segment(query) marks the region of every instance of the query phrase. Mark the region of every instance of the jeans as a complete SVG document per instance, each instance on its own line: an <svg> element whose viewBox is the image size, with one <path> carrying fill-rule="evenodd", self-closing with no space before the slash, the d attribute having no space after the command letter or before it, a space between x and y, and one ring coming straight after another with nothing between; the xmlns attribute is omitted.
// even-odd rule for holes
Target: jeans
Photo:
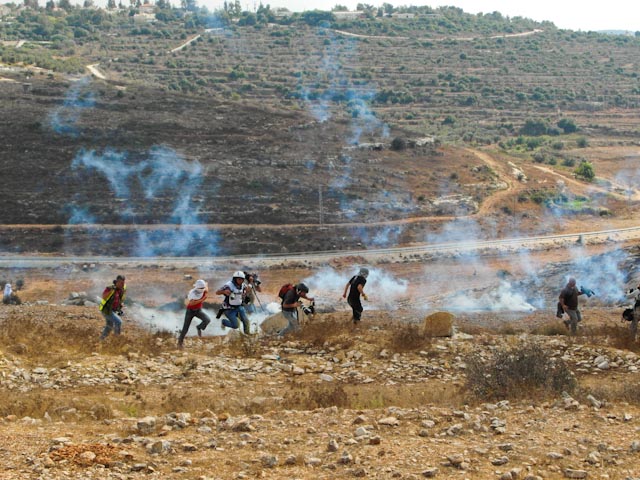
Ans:
<svg viewBox="0 0 640 480"><path fill-rule="evenodd" d="M100 339L105 339L110 333L112 329L115 335L119 335L121 331L122 319L113 311L107 314L103 312L103 316L105 319L106 324L100 337Z"/></svg>
<svg viewBox="0 0 640 480"><path fill-rule="evenodd" d="M178 343L182 344L183 341L189 329L193 319L195 317L199 318L201 321L197 328L200 331L204 330L211 321L207 314L201 309L194 310L190 309L187 309L185 315L183 327L178 339Z"/></svg>
<svg viewBox="0 0 640 480"><path fill-rule="evenodd" d="M571 333L574 334L577 332L577 324L582 321L581 312L577 309L573 310L568 308L566 313L567 313L569 317L569 318L568 322L571 330Z"/></svg>
<svg viewBox="0 0 640 480"><path fill-rule="evenodd" d="M239 328L238 315L243 325L243 330L246 335L250 334L250 325L248 317L244 306L238 306L225 310L224 314L227 318L222 320L222 326L229 327L235 329Z"/></svg>
<svg viewBox="0 0 640 480"><path fill-rule="evenodd" d="M284 317L288 322L287 326L277 333L282 336L290 332L299 330L300 326L299 327L299 322L297 314L297 310L289 311L283 310L282 313Z"/></svg>

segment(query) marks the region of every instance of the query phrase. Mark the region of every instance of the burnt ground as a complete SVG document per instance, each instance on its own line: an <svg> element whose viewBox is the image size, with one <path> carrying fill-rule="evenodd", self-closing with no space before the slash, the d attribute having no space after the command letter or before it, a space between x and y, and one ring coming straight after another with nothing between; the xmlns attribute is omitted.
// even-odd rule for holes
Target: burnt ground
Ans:
<svg viewBox="0 0 640 480"><path fill-rule="evenodd" d="M571 169L543 167L497 152L428 143L418 148L415 136L374 123L354 140L354 123L342 117L319 123L298 109L280 109L210 97L178 94L139 85L123 85L84 78L62 80L54 76L35 75L26 90L21 83L23 73L3 73L5 80L0 83L0 177L4 179L0 195L1 252L16 253L114 254L139 256L168 255L182 256L281 253L382 247L448 239L453 229L462 240L471 232L476 239L587 229L634 225L633 210L635 199L614 192L621 187L613 181L628 162L629 148L599 147L593 151L607 159L600 172L605 183L599 187L574 179ZM569 219L548 210L534 196L544 190L592 197L593 206L571 213ZM392 140L400 140L400 148L392 148Z"/></svg>

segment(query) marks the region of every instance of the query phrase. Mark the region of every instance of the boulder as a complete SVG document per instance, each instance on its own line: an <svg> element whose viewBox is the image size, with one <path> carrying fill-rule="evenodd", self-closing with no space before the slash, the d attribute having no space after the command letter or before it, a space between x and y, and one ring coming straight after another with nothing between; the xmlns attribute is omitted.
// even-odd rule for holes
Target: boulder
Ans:
<svg viewBox="0 0 640 480"><path fill-rule="evenodd" d="M454 315L448 312L436 312L429 315L424 319L423 328L425 335L436 337L451 337L453 334L453 325Z"/></svg>

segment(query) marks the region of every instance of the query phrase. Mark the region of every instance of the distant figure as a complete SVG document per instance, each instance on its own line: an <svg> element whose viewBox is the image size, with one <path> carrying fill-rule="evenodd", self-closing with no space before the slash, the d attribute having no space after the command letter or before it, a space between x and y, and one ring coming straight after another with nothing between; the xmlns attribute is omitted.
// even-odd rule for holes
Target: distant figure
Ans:
<svg viewBox="0 0 640 480"><path fill-rule="evenodd" d="M183 327L178 339L178 348L183 348L183 342L194 317L198 318L202 321L196 328L199 337L202 337L202 332L211 321L208 315L202 310L203 304L208 295L208 285L204 280L198 279L194 284L192 289L188 292L186 309Z"/></svg>
<svg viewBox="0 0 640 480"><path fill-rule="evenodd" d="M257 273L246 273L245 277L247 288L244 302L247 313L251 314L257 311L255 304L257 297L257 292L262 292L261 286L261 282L258 277Z"/></svg>
<svg viewBox="0 0 640 480"><path fill-rule="evenodd" d="M12 287L10 283L6 283L4 287L3 296L3 304L9 304L11 303L12 291Z"/></svg>
<svg viewBox="0 0 640 480"><path fill-rule="evenodd" d="M359 273L350 279L345 286L343 297L347 299L348 304L351 306L353 314L353 323L357 324L361 321L361 317L363 310L363 306L360 299L361 295L364 300L369 300L363 290L366 283L369 272L368 268L364 268L360 268Z"/></svg>
<svg viewBox="0 0 640 480"><path fill-rule="evenodd" d="M236 271L233 275L232 280L228 282L216 291L216 295L224 295L223 306L219 314L225 313L226 319L222 319L222 328L229 327L235 329L239 329L239 323L238 316L243 326L243 332L248 335L250 334L250 323L245 309L243 304L247 289L245 282L245 274L241 271Z"/></svg>
<svg viewBox="0 0 640 480"><path fill-rule="evenodd" d="M121 332L122 319L124 302L126 294L125 276L119 274L111 285L107 286L103 292L99 309L105 319L106 324L102 333L99 339L104 340L110 333L113 329L115 335L119 335Z"/></svg>
<svg viewBox="0 0 640 480"><path fill-rule="evenodd" d="M559 302L562 309L567 314L569 318L564 321L565 326L569 329L574 336L577 331L577 324L582 321L581 311L578 308L578 296L582 295L584 292L580 290L576 287L576 282L575 278L569 278L568 282L559 294Z"/></svg>
<svg viewBox="0 0 640 480"><path fill-rule="evenodd" d="M284 295L282 302L282 311L284 318L288 321L288 325L277 333L280 337L290 332L299 330L298 307L303 306L299 299L304 298L312 302L315 301L313 297L308 297L309 288L303 283L299 283L287 291Z"/></svg>
<svg viewBox="0 0 640 480"><path fill-rule="evenodd" d="M637 339L638 325L640 321L640 284L636 287L629 290L627 296L631 296L635 298L635 302L632 311L632 317L630 321L630 329L632 337L635 341Z"/></svg>

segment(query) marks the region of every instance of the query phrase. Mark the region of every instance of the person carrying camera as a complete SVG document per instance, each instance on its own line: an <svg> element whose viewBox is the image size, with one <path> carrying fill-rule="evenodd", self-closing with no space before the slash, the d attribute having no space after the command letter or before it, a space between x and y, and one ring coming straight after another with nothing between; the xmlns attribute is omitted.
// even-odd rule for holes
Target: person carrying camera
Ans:
<svg viewBox="0 0 640 480"><path fill-rule="evenodd" d="M105 320L106 324L100 337L100 340L104 340L110 333L113 329L115 335L119 335L121 331L123 308L126 292L125 275L118 275L111 285L107 286L104 290L102 296L102 300L99 306L99 309Z"/></svg>
<svg viewBox="0 0 640 480"><path fill-rule="evenodd" d="M248 314L254 313L257 311L255 303L257 296L257 292L262 292L261 286L261 282L258 277L257 273L245 273L245 278L247 286L245 298L245 308Z"/></svg>
<svg viewBox="0 0 640 480"><path fill-rule="evenodd" d="M244 300L247 289L245 282L245 274L241 271L236 271L233 275L232 280L228 282L216 291L216 295L224 295L222 311L226 318L222 320L222 328L229 327L235 329L239 328L238 316L243 326L243 332L248 335L250 334L250 323L244 305Z"/></svg>
<svg viewBox="0 0 640 480"><path fill-rule="evenodd" d="M582 289L579 290L576 286L576 282L575 278L569 278L568 282L559 294L559 302L563 310L569 317L569 319L564 321L565 326L571 331L571 334L575 335L577 331L577 324L582 321L581 311L578 308L578 296L579 296L585 293Z"/></svg>
<svg viewBox="0 0 640 480"><path fill-rule="evenodd" d="M302 302L298 301L301 297L313 302L315 301L313 297L308 297L309 288L303 283L298 283L296 286L285 293L282 303L282 311L284 318L288 321L288 325L277 333L280 337L290 332L299 330L298 307L302 307Z"/></svg>
<svg viewBox="0 0 640 480"><path fill-rule="evenodd" d="M348 303L352 309L353 315L353 323L357 324L361 321L361 317L363 310L363 306L360 297L367 301L368 296L364 293L363 289L366 283L369 272L367 268L362 267L357 275L355 275L349 280L345 286L343 298L346 298Z"/></svg>
<svg viewBox="0 0 640 480"><path fill-rule="evenodd" d="M183 342L194 317L199 318L201 321L197 328L198 337L202 337L202 332L211 321L208 315L202 310L203 304L208 295L208 285L204 280L199 279L194 283L194 288L190 290L187 296L187 303L184 321L182 329L178 339L178 348L183 348Z"/></svg>

